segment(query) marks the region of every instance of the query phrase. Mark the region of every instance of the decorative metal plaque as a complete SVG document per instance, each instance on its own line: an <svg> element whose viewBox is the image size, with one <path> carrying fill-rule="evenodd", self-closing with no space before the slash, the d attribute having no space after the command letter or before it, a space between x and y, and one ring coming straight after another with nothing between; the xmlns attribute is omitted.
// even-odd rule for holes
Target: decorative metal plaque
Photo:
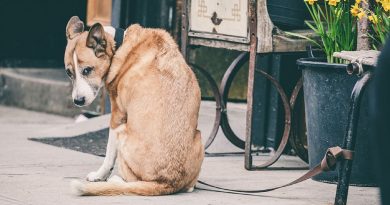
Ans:
<svg viewBox="0 0 390 205"><path fill-rule="evenodd" d="M203 33L220 34L230 36L242 37L247 38L248 36L248 0L192 0L190 10L190 17L189 21L190 25L190 31Z"/></svg>

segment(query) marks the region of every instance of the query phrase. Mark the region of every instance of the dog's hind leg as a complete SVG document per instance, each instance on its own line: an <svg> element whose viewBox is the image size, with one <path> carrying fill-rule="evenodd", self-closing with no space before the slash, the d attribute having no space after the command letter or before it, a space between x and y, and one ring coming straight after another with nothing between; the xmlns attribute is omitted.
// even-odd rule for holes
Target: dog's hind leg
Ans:
<svg viewBox="0 0 390 205"><path fill-rule="evenodd" d="M120 152L119 151L117 159L118 169L119 174L122 178L123 180L127 182L131 182L138 181L138 179L134 174L132 170L131 170L122 156Z"/></svg>
<svg viewBox="0 0 390 205"><path fill-rule="evenodd" d="M116 175L114 175L110 177L107 181L108 182L114 182L121 183L125 183L125 181L123 180L124 179Z"/></svg>
<svg viewBox="0 0 390 205"><path fill-rule="evenodd" d="M195 156L193 157L194 161L192 161L192 165L193 167L197 167L197 169L193 170L196 172L192 175L195 176L181 191L184 192L191 192L193 191L198 180L198 179L200 172L200 168L204 158L204 148L202 144L201 135L200 131L198 130L197 129L194 139L193 147L193 152L192 152Z"/></svg>
<svg viewBox="0 0 390 205"><path fill-rule="evenodd" d="M197 176L185 187L181 190L181 192L185 192L189 193L194 191L195 186L198 180L198 176L200 175Z"/></svg>

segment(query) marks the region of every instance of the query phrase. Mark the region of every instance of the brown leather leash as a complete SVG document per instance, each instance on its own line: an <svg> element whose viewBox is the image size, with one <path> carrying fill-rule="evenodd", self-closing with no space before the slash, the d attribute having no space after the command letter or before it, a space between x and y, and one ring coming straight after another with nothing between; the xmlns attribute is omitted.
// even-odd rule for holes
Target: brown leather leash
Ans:
<svg viewBox="0 0 390 205"><path fill-rule="evenodd" d="M210 187L215 189L208 189L196 187L198 189L202 190L218 192L234 194L248 194L268 192L300 183L323 172L334 170L338 161L345 160L352 160L354 152L350 150L343 149L337 146L338 147L333 147L328 149L324 157L320 163L302 176L295 180L287 184L266 189L254 190L242 190L230 189L217 186L206 183L202 181L198 180L198 183Z"/></svg>

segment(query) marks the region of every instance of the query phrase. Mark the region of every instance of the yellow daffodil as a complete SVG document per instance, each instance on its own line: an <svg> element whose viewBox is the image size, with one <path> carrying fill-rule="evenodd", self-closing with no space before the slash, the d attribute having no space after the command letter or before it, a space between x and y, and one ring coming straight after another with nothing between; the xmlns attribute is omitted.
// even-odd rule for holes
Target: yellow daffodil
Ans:
<svg viewBox="0 0 390 205"><path fill-rule="evenodd" d="M361 19L366 16L366 14L363 9L360 8L359 11L360 11L357 15L358 18Z"/></svg>
<svg viewBox="0 0 390 205"><path fill-rule="evenodd" d="M357 0L354 2L357 4L359 4L363 1L364 3L368 3L367 2L366 0ZM377 0L375 1L379 1L381 0Z"/></svg>
<svg viewBox="0 0 390 205"><path fill-rule="evenodd" d="M390 0L383 0L381 1L382 5L383 8L386 12L390 10Z"/></svg>
<svg viewBox="0 0 390 205"><path fill-rule="evenodd" d="M332 6L337 6L337 3L341 2L339 1L341 0L328 0L328 4Z"/></svg>
<svg viewBox="0 0 390 205"><path fill-rule="evenodd" d="M379 21L377 15L373 14L368 17L368 18L373 24L377 24Z"/></svg>
<svg viewBox="0 0 390 205"><path fill-rule="evenodd" d="M355 3L351 8L350 13L351 11L352 16L356 16L355 17L360 13L358 12L360 11L358 3Z"/></svg>
<svg viewBox="0 0 390 205"><path fill-rule="evenodd" d="M319 0L303 0L306 2L310 5L312 5Z"/></svg>

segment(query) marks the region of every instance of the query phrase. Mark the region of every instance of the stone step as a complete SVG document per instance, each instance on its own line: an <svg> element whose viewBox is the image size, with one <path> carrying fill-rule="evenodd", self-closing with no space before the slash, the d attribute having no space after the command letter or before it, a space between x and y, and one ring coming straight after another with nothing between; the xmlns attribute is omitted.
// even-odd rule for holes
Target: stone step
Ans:
<svg viewBox="0 0 390 205"><path fill-rule="evenodd" d="M31 110L56 114L67 116L75 116L85 111L100 112L101 108L100 104L102 100L100 96L96 99L92 105L84 108L78 108L73 103L71 97L72 86L63 69L41 68L0 68L0 104L18 107Z"/></svg>

